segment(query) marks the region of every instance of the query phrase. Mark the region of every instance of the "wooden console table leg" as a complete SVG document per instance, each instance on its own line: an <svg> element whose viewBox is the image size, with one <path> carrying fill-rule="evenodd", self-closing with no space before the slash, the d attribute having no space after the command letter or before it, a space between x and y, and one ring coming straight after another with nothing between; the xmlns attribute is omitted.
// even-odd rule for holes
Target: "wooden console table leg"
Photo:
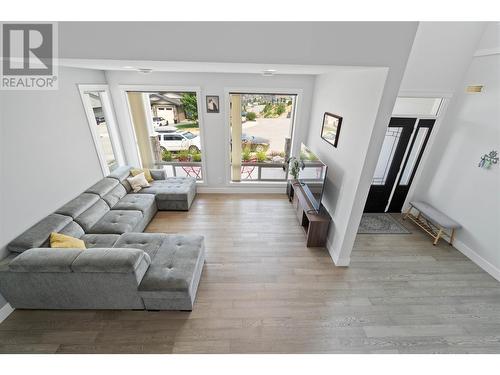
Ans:
<svg viewBox="0 0 500 375"><path fill-rule="evenodd" d="M437 234L433 243L434 246L437 245L438 242L442 234L443 230L440 226L440 228L438 234Z"/></svg>
<svg viewBox="0 0 500 375"><path fill-rule="evenodd" d="M405 220L407 218L411 211L412 207L411 205L403 216L403 220Z"/></svg>

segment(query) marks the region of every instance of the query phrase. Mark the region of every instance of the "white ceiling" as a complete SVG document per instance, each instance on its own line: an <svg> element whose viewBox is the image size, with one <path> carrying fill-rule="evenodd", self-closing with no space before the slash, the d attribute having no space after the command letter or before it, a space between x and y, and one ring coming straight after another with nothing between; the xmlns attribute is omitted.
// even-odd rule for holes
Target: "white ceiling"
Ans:
<svg viewBox="0 0 500 375"><path fill-rule="evenodd" d="M122 64L137 62L158 62L158 68L180 71L193 71L186 62L203 63L193 68L198 71L225 71L230 68L238 72L255 72L278 64L288 72L308 72L311 66L317 67L332 66L396 67L402 59L407 59L417 28L418 22L58 22L59 57L63 59L83 59L109 63L116 69ZM239 64L230 67L219 63ZM96 68L103 65L95 64Z"/></svg>
<svg viewBox="0 0 500 375"><path fill-rule="evenodd" d="M485 22L423 22L419 25L409 58L401 85L401 90L408 91L450 93L454 92L457 86L462 80L476 50L484 30L487 25Z"/></svg>

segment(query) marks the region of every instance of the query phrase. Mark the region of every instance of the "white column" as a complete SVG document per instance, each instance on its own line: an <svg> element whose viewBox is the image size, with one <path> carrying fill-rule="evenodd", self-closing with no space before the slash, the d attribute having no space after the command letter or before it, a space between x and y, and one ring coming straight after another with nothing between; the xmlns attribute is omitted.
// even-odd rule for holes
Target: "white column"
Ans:
<svg viewBox="0 0 500 375"><path fill-rule="evenodd" d="M242 155L241 138L242 133L241 110L241 99L239 94L230 95L231 105L231 128L232 150L231 154L232 166L232 173L231 175L232 181L241 181L241 159Z"/></svg>
<svg viewBox="0 0 500 375"><path fill-rule="evenodd" d="M148 115L149 113L145 107L143 93L137 92L127 92L129 102L132 121L134 128L139 152L142 165L143 168L153 168L154 164L153 153L150 140L150 136L148 126Z"/></svg>

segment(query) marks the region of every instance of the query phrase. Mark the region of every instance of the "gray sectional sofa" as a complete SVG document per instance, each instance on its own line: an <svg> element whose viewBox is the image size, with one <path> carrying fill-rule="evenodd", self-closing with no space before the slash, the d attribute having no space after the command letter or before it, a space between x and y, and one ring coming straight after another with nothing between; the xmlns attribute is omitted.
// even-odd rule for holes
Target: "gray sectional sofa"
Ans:
<svg viewBox="0 0 500 375"><path fill-rule="evenodd" d="M129 175L130 167L121 167L27 230L8 245L10 255L0 261L0 292L14 308L25 309L136 309L159 310L192 310L205 258L203 236L142 232L158 210L189 210L196 193L196 181L191 178L166 178L164 170L152 170L153 181L150 187L133 194L126 179ZM79 238L85 242L87 249L63 249L49 248L50 232L57 232Z"/></svg>

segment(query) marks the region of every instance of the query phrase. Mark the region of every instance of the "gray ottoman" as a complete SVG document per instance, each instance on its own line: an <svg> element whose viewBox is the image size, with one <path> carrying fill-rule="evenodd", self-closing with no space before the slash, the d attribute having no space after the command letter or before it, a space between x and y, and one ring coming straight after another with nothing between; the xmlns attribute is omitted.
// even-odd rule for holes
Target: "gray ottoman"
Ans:
<svg viewBox="0 0 500 375"><path fill-rule="evenodd" d="M196 179L188 177L168 177L163 180L156 180L150 183L152 186L142 189L137 193L144 194L155 194L157 206L159 210L175 210L188 211L196 194Z"/></svg>
<svg viewBox="0 0 500 375"><path fill-rule="evenodd" d="M203 236L195 235L173 235L153 233L128 233L121 236L114 246L125 248L131 247L145 251L151 257L151 264L145 274L138 288L141 297L147 310L192 310L205 259L204 241Z"/></svg>

